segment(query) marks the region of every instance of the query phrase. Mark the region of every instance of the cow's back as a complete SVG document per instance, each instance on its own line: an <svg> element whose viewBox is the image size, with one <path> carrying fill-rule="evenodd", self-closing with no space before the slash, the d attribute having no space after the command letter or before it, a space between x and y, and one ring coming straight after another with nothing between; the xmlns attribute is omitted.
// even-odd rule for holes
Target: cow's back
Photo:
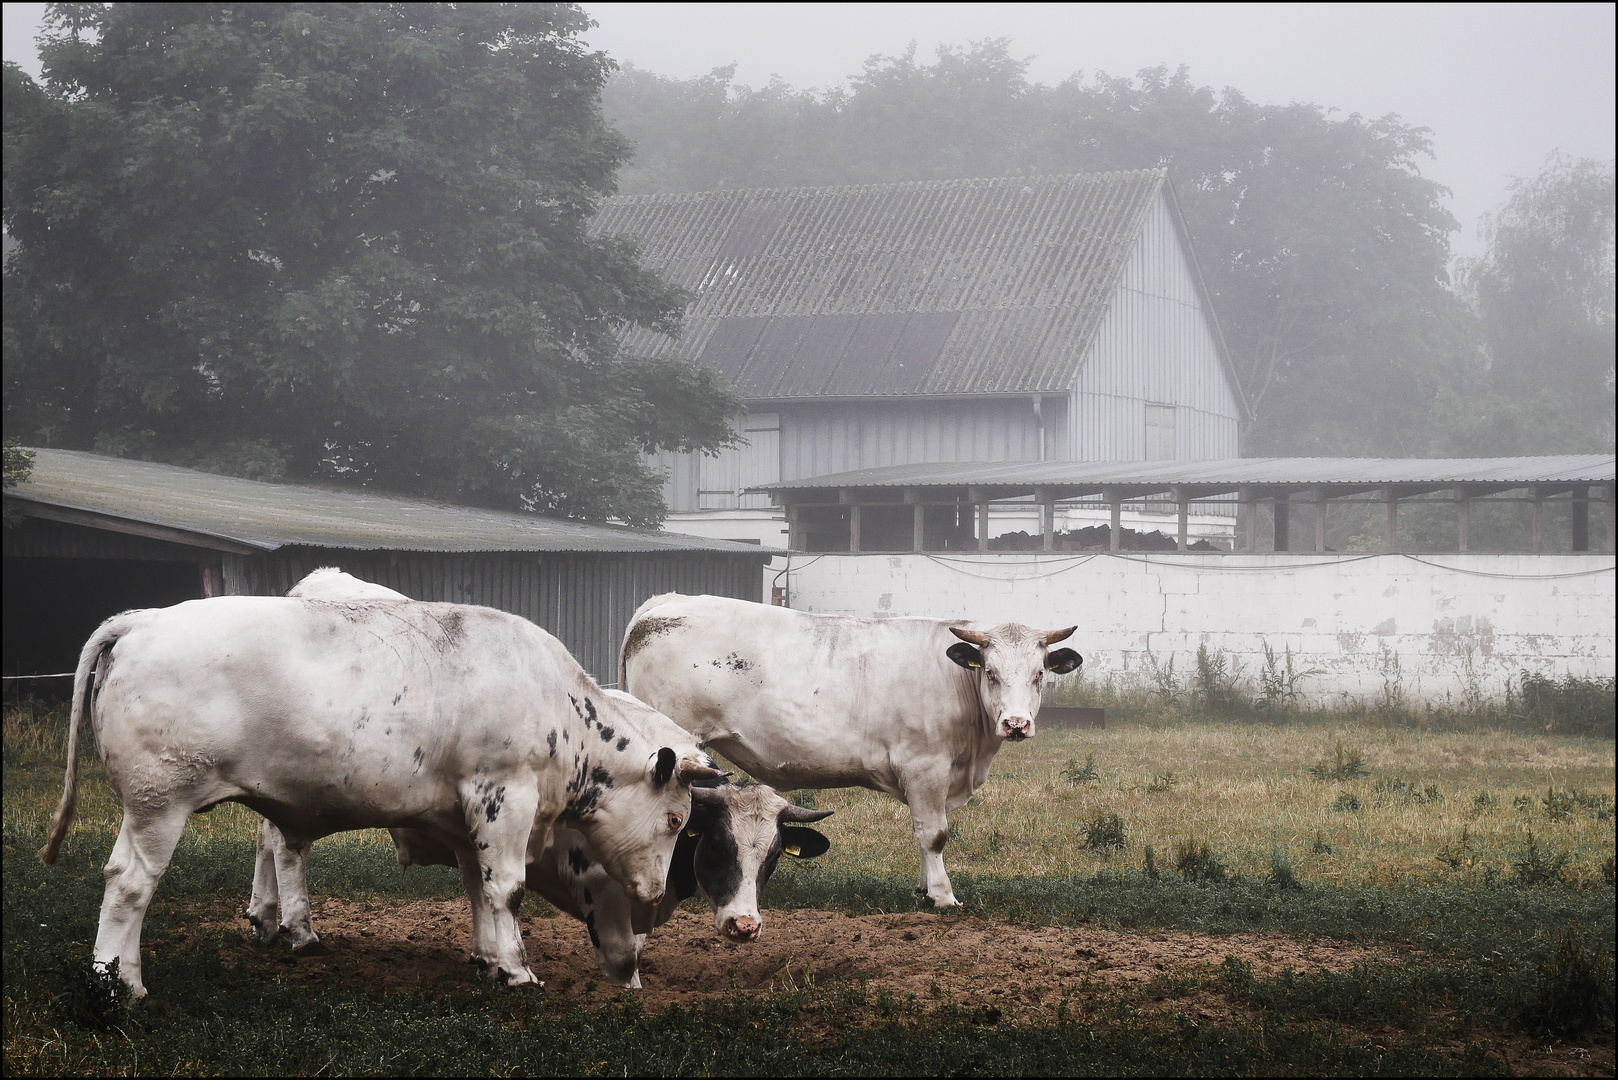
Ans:
<svg viewBox="0 0 1618 1080"><path fill-rule="evenodd" d="M556 709L568 684L539 628L506 613L463 605L317 601L267 597L224 597L133 613L107 660L96 705L97 726L114 784L169 787L208 777L221 796L264 805L296 805L303 813L364 814L367 803L442 805L442 781L465 774L475 757L517 759L534 755L543 715Z"/></svg>
<svg viewBox="0 0 1618 1080"><path fill-rule="evenodd" d="M886 789L898 783L893 764L975 741L978 708L970 679L947 659L948 623L915 617L878 620L812 614L721 597L670 595L654 598L638 611L626 634L621 660L625 689L667 715L759 779L780 788L858 785Z"/></svg>

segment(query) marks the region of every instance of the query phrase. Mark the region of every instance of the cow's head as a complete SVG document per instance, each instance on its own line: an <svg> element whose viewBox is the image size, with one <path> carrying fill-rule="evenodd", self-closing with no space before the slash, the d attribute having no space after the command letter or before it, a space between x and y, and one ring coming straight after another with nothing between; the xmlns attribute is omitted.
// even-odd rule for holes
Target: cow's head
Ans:
<svg viewBox="0 0 1618 1080"><path fill-rule="evenodd" d="M820 821L832 813L793 806L767 785L693 787L691 818L677 846L671 884L680 898L699 893L712 905L716 932L726 940L751 943L762 934L760 895L783 853L793 858L808 859L827 851L830 842L819 832L796 823Z"/></svg>
<svg viewBox="0 0 1618 1080"><path fill-rule="evenodd" d="M1014 741L1033 737L1045 673L1066 674L1082 665L1080 654L1069 648L1050 650L1051 646L1068 638L1077 627L1047 632L1012 623L982 631L950 626L951 633L960 640L946 650L952 662L977 674L979 698L984 714L991 719L997 736Z"/></svg>
<svg viewBox="0 0 1618 1080"><path fill-rule="evenodd" d="M563 815L588 839L607 873L622 884L632 901L656 905L663 897L675 846L691 816L693 783L719 781L726 777L705 754L690 749L683 755L667 745L650 753L643 768L625 775L591 776L600 789L588 813Z"/></svg>

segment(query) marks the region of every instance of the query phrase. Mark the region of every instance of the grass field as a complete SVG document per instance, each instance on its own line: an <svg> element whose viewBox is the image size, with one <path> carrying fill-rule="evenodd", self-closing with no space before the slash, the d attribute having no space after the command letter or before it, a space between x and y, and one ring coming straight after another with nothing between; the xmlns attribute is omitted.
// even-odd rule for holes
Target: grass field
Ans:
<svg viewBox="0 0 1618 1080"><path fill-rule="evenodd" d="M893 996L877 971L811 984L778 980L752 991L716 979L710 997L648 1010L633 995L513 994L482 986L467 968L424 992L386 993L352 981L323 984L239 975L272 948L249 944L236 916L250 885L255 817L231 805L194 818L146 920L148 1002L123 1012L83 978L100 897L100 872L121 812L92 755L63 861L46 869L34 858L60 790L65 724L60 710L8 707L4 716L5 1062L7 1073L430 1073L540 1071L818 1074L874 1071L1130 1073L1612 1073L1614 741L1499 725L1498 719L1342 714L1212 718L1194 703L1113 701L1106 731L1043 728L1035 741L1004 748L984 789L953 817L946 860L969 917L953 924L1003 936L1007 927L1104 931L1118 945L1190 931L1235 936L1223 963L1169 964L1137 982L1104 981L1106 962L1043 998L1037 979L1019 1004L947 991ZM797 795L837 814L822 825L834 847L815 863L784 867L770 887L773 934L791 935L791 909L816 909L872 921L913 910L917 854L905 808L888 798L846 789ZM314 845L310 886L318 896L371 900L385 909L461 895L448 869L398 871L384 833L358 833ZM1343 970L1268 969L1244 944L1256 935L1271 943L1342 940L1382 951Z"/></svg>

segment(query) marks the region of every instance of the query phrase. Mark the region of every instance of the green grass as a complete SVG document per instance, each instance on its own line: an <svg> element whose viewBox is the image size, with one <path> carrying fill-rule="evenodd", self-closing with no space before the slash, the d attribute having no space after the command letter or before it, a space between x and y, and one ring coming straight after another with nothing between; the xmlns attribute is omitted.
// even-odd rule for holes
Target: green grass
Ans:
<svg viewBox="0 0 1618 1080"><path fill-rule="evenodd" d="M7 1072L23 1074L450 1074L472 1072L819 1074L891 1072L1129 1074L1500 1074L1545 1038L1611 1041L1614 941L1612 743L1599 739L1478 727L1425 731L1338 717L1316 722L1113 723L1106 731L1051 731L1002 753L983 792L955 817L946 860L969 913L1015 925L1093 925L1122 932L1279 933L1385 943L1401 958L1345 970L1256 975L1234 956L1218 969L1170 972L1146 986L1064 985L1055 1023L1008 1000L898 1000L857 983L831 983L791 992L716 996L695 1007L644 1014L631 993L600 1003L496 990L470 975L431 994L380 994L242 977L236 959L252 948L239 930L199 928L198 912L242 904L251 879L255 817L230 805L193 819L146 919L148 1002L125 1010L84 981L108 854L120 811L92 752L85 760L80 813L59 865L43 868L34 856L60 791L63 743L60 711L7 709L4 748L4 1041ZM772 909L832 909L854 914L916 910L914 844L902 806L866 792L816 792L834 848L818 861L781 867L766 899ZM403 900L460 895L456 873L444 867L400 872L384 833L359 833L318 842L310 854L311 889L318 895ZM1126 844L1088 846L1086 826L1116 812ZM1317 780L1309 767L1344 760L1359 751L1367 774ZM1093 753L1095 777L1075 786L1062 768ZM1218 861L1225 876L1179 872L1202 859ZM1360 812L1330 810L1339 793L1362 798Z"/></svg>

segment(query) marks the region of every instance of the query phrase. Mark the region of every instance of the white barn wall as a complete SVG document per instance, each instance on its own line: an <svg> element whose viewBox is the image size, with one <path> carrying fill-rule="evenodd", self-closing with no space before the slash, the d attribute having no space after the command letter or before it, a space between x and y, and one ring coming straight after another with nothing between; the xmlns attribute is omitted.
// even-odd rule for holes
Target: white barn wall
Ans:
<svg viewBox="0 0 1618 1080"><path fill-rule="evenodd" d="M1202 459L1238 457L1238 407L1192 270L1164 195L1146 216L1140 237L1117 286L1109 310L1089 348L1075 384L1070 456L1072 460L1145 460L1145 406L1149 403L1176 406L1176 459Z"/></svg>
<svg viewBox="0 0 1618 1080"><path fill-rule="evenodd" d="M1279 658L1290 647L1297 670L1323 669L1299 686L1315 702L1346 696L1370 702L1395 689L1411 702L1497 697L1524 670L1554 676L1613 677L1615 669L1615 575L1612 555L1394 554L1349 558L1295 554L1187 555L1132 552L1046 555L824 555L795 560L790 575L790 606L799 610L870 617L910 615L1020 622L1047 628L1079 624L1072 643L1085 658L1085 678L1150 687L1153 671L1172 663L1181 680L1195 671L1198 647L1222 652L1253 693L1267 643Z"/></svg>

